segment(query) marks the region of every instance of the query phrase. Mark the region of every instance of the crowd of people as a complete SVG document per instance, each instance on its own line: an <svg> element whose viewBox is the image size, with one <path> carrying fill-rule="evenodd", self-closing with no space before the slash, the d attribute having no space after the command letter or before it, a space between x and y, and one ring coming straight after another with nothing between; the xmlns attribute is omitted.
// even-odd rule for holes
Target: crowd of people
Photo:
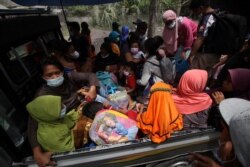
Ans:
<svg viewBox="0 0 250 167"><path fill-rule="evenodd" d="M196 153L192 154L192 160L198 166L210 166L214 167L240 164L245 167L250 163L247 151L250 147L247 129L250 124L250 58L250 36L245 33L246 37L239 50L229 54L222 54L213 50L209 50L208 40L211 35L210 29L218 22L217 11L210 6L209 0L192 0L190 5L193 15L201 16L199 22L187 17L178 17L173 10L167 10L163 14L164 29L161 36L147 38L147 22L138 19L134 23L136 27L134 32L127 26L121 26L116 22L112 23L112 30L108 36L104 38L99 53L95 53L95 47L92 43L91 32L87 23L68 22L70 41L55 39L47 43L47 48L51 56L41 62L41 76L45 82L38 91L34 99L26 106L30 116L28 126L28 135L35 159L39 166L54 165L50 154L66 151L71 151L78 148L95 146L101 143L113 144L147 136L155 143L161 143L171 137L171 133L175 131L190 128L207 128L211 125L221 131L220 144L220 154L217 162L207 157Z"/></svg>

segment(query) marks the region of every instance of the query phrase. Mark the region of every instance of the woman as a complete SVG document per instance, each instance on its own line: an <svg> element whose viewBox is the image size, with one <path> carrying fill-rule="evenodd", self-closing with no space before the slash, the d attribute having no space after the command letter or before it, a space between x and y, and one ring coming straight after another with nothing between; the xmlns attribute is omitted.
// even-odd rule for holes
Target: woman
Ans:
<svg viewBox="0 0 250 167"><path fill-rule="evenodd" d="M179 85L178 83L177 91L173 95L174 103L175 103L178 110L183 116L184 127L191 127L206 128L207 126L208 112L212 104L212 100L208 94L203 92L205 88L208 78L208 74L205 70L201 70L195 69L194 70L190 70L184 73L180 80Z"/></svg>
<svg viewBox="0 0 250 167"><path fill-rule="evenodd" d="M94 71L106 71L104 70L110 71L109 68L112 67L114 68L114 72L115 71L119 62L119 58L117 55L112 52L111 45L109 42L104 42L101 46L100 51L97 55L94 64ZM113 72L112 69L111 71Z"/></svg>
<svg viewBox="0 0 250 167"><path fill-rule="evenodd" d="M128 42L129 34L130 31L128 26L123 26L121 32L120 49L121 47L121 54L123 57L128 50L129 50L128 46Z"/></svg>
<svg viewBox="0 0 250 167"><path fill-rule="evenodd" d="M66 107L66 111L69 111L77 107L80 103L78 98L77 91L87 83L90 87L88 92L82 92L80 93L88 99L96 99L96 87L99 86L99 82L95 74L89 73L82 73L72 72L65 75L63 73L63 69L64 69L62 65L56 61L52 59L46 59L41 66L41 71L42 77L45 81L45 84L37 91L36 97L46 95L50 95L61 96L62 102ZM37 122L30 117L28 125L28 135L29 141L33 150L34 157L39 166L44 166L50 163L50 159L51 153L47 152L43 153L37 140Z"/></svg>
<svg viewBox="0 0 250 167"><path fill-rule="evenodd" d="M76 71L76 66L74 61L79 57L79 53L76 51L75 50L72 44L65 41L62 41L58 39L56 39L48 42L48 49L50 52L53 58L54 58L61 63L64 68L64 72L66 73L74 71Z"/></svg>
<svg viewBox="0 0 250 167"><path fill-rule="evenodd" d="M156 56L157 50L159 46L157 44L156 40L153 38L148 38L145 43L145 47L146 53L148 53L147 59L143 67L143 69L141 79L137 80L137 84L144 86L146 86L149 82L152 77L152 82L154 83L162 81L162 77L160 69L160 65L159 61Z"/></svg>
<svg viewBox="0 0 250 167"><path fill-rule="evenodd" d="M91 34L91 30L90 32L89 26L87 22L82 22L81 25L81 34L87 38L90 46L91 44L92 46Z"/></svg>
<svg viewBox="0 0 250 167"><path fill-rule="evenodd" d="M238 68L236 69L232 69L228 70L228 74L227 79L223 82L222 86L222 90L223 90L226 96L233 97L244 98L242 99L250 100L250 69Z"/></svg>
<svg viewBox="0 0 250 167"><path fill-rule="evenodd" d="M177 110L172 98L171 93L171 86L162 82L157 82L159 83L154 84L151 89L150 92L151 94L149 104L146 112L142 113L139 114L137 118L138 123L137 124L144 134L147 134L153 142L158 143L164 142L166 139L170 138L171 133L176 130L181 130L183 127L182 117Z"/></svg>
<svg viewBox="0 0 250 167"><path fill-rule="evenodd" d="M171 10L167 10L163 15L163 20L165 24L165 26L163 32L163 37L165 45L165 50L168 55L174 55L177 50L178 47L182 46L183 48L181 55L186 55L186 51L190 50L196 37L197 33L197 23L191 20L186 17L177 17L175 12Z"/></svg>

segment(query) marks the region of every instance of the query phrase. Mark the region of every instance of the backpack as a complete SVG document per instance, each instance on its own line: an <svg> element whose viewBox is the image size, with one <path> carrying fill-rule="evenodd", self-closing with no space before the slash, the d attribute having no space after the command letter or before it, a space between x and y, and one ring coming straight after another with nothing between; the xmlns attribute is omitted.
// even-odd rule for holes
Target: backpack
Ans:
<svg viewBox="0 0 250 167"><path fill-rule="evenodd" d="M204 48L203 48L205 52L209 53L224 54L233 54L240 50L243 45L244 41L244 37L247 30L247 23L246 19L242 16L237 15L229 14L225 12L221 12L217 13L208 13L213 15L215 19L216 19L214 24L208 29L208 35L205 39Z"/></svg>
<svg viewBox="0 0 250 167"><path fill-rule="evenodd" d="M168 57L164 56L164 58L163 56L159 62L160 62L160 69L162 77L162 80L166 83L172 83L174 79L175 73L174 68L175 70L174 65L173 61L172 63L171 61Z"/></svg>
<svg viewBox="0 0 250 167"><path fill-rule="evenodd" d="M155 74L152 74L160 78L166 83L172 83L174 79L175 75L175 70L174 65L175 67L175 62L173 62L167 57L166 56L162 57L159 61L159 65L156 64L152 62L148 61L145 61L155 66L158 66L160 69L161 73L161 77ZM149 82L151 84L152 84L150 80ZM149 79L152 79L152 75L151 78Z"/></svg>
<svg viewBox="0 0 250 167"><path fill-rule="evenodd" d="M100 95L104 97L108 97L109 94L113 94L118 90L118 86L114 81L112 78L112 75L108 72L107 72L100 71L96 72L96 75L98 79L100 84L100 88L99 91Z"/></svg>

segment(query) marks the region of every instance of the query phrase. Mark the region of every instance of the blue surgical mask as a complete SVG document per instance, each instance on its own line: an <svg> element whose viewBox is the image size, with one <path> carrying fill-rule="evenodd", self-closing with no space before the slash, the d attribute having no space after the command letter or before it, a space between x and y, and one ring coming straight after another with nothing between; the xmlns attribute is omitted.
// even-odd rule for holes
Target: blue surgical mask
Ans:
<svg viewBox="0 0 250 167"><path fill-rule="evenodd" d="M47 85L53 87L58 87L62 85L64 81L64 79L63 75L59 76L58 78L46 80L47 81Z"/></svg>
<svg viewBox="0 0 250 167"><path fill-rule="evenodd" d="M64 118L66 114L66 107L63 103L63 107L60 113L60 118Z"/></svg>

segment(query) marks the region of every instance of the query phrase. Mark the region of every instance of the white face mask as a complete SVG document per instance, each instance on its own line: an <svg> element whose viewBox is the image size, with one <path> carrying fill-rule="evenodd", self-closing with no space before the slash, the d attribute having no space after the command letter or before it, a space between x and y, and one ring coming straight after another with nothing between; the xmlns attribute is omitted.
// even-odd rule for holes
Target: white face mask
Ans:
<svg viewBox="0 0 250 167"><path fill-rule="evenodd" d="M66 107L63 103L63 107L60 113L60 118L64 118L66 114Z"/></svg>
<svg viewBox="0 0 250 167"><path fill-rule="evenodd" d="M174 21L169 25L168 26L169 29L173 29L176 25L176 21Z"/></svg>
<svg viewBox="0 0 250 167"><path fill-rule="evenodd" d="M80 56L79 52L75 51L72 53L70 53L70 56L74 59L80 58L78 57Z"/></svg>
<svg viewBox="0 0 250 167"><path fill-rule="evenodd" d="M129 72L127 71L123 71L123 74L126 76L130 75L129 74Z"/></svg>
<svg viewBox="0 0 250 167"><path fill-rule="evenodd" d="M102 59L103 58L105 58L109 57L109 53L105 54L101 54Z"/></svg>
<svg viewBox="0 0 250 167"><path fill-rule="evenodd" d="M132 54L137 54L139 52L139 48L131 48L130 50Z"/></svg>
<svg viewBox="0 0 250 167"><path fill-rule="evenodd" d="M64 81L64 79L63 75L59 76L58 78L46 80L47 81L47 85L53 87L57 87L62 85Z"/></svg>

